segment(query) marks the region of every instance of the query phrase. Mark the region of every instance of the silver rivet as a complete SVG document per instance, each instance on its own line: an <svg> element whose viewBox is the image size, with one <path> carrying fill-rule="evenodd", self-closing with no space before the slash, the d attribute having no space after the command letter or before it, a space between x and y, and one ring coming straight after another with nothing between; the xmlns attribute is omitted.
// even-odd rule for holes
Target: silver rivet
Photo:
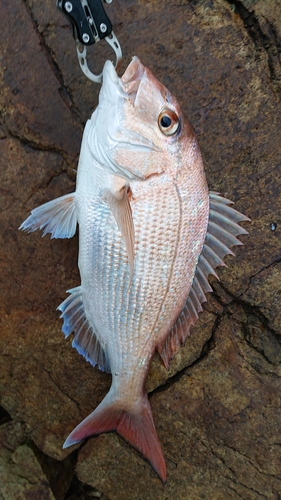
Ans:
<svg viewBox="0 0 281 500"><path fill-rule="evenodd" d="M72 11L73 7L72 3L68 1L65 3L65 10L69 13Z"/></svg>
<svg viewBox="0 0 281 500"><path fill-rule="evenodd" d="M107 31L107 27L105 23L101 23L100 25L100 29L101 33L105 33Z"/></svg>
<svg viewBox="0 0 281 500"><path fill-rule="evenodd" d="M88 43L90 39L89 35L86 33L85 32L82 36L82 39L84 43Z"/></svg>

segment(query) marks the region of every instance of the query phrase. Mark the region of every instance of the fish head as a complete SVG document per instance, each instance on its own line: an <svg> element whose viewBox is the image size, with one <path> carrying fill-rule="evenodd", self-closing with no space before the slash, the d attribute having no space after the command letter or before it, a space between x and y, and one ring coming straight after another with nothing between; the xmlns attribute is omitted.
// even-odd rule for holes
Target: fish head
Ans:
<svg viewBox="0 0 281 500"><path fill-rule="evenodd" d="M94 122L89 140L92 153L98 162L113 173L130 180L143 180L153 175L165 174L176 176L186 162L186 155L197 154L197 146L193 130L189 124L184 118L177 100L154 76L149 69L142 64L139 58L135 56L127 68L123 76L119 78L112 63L107 60L103 72L103 82L99 98L99 104L94 116Z"/></svg>

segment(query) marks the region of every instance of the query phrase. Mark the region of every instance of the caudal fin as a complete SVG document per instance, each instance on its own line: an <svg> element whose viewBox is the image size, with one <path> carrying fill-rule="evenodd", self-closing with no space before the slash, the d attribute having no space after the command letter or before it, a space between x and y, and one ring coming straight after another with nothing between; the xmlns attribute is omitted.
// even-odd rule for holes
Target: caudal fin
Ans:
<svg viewBox="0 0 281 500"><path fill-rule="evenodd" d="M142 404L129 411L123 409L120 402L115 400L111 401L108 394L98 407L72 431L64 443L63 448L66 448L92 435L97 435L104 432L115 431L144 456L148 460L155 471L164 483L166 480L166 466L161 447L156 431L150 406L146 395L143 396Z"/></svg>

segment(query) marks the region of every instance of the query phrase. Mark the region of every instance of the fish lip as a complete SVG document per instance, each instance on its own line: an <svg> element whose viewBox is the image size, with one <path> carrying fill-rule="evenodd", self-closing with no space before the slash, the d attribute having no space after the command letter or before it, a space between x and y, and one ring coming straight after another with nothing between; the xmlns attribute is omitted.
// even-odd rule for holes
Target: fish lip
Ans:
<svg viewBox="0 0 281 500"><path fill-rule="evenodd" d="M140 84L145 75L145 68L138 57L134 56L131 61L122 77L120 79L119 83L122 90L127 97L134 105L135 103L140 85Z"/></svg>
<svg viewBox="0 0 281 500"><path fill-rule="evenodd" d="M134 56L131 61L120 80L120 84L122 89L124 93L126 93L131 100L135 101L140 84L140 83L143 78L145 74L145 68L138 57Z"/></svg>
<svg viewBox="0 0 281 500"><path fill-rule="evenodd" d="M135 152L139 151L150 154L152 151L161 152L161 149L151 140L126 126L126 122L123 111L124 100L128 102L134 107L142 77L145 76L145 68L135 55L121 79L119 78L112 62L106 61L103 72L103 82L100 94L98 112L107 116L109 107L115 112L114 119L104 122L106 130L105 137L102 133L103 127L95 129L92 141L95 146L96 159L109 168L111 172L130 181L135 180L139 181L145 179L145 175L140 171L123 166L115 160L115 152L119 149L129 152L133 150ZM124 140L123 130L125 126L126 132L126 140Z"/></svg>
<svg viewBox="0 0 281 500"><path fill-rule="evenodd" d="M112 101L112 97L114 94L113 89L118 91L119 93L123 94L123 92L120 83L120 79L117 74L117 73L113 64L110 60L107 60L104 65L102 76L102 84L101 93L107 94L106 95L107 100Z"/></svg>
<svg viewBox="0 0 281 500"><path fill-rule="evenodd" d="M145 68L138 57L134 56L125 71L122 77L119 78L112 62L107 60L104 66L103 73L103 86L107 88L110 93L110 88L114 87L123 97L129 99L134 104L136 99L141 80L145 73Z"/></svg>
<svg viewBox="0 0 281 500"><path fill-rule="evenodd" d="M110 60L107 60L104 65L103 72L103 83L109 79L112 83L118 84L119 80L117 73L113 64Z"/></svg>
<svg viewBox="0 0 281 500"><path fill-rule="evenodd" d="M140 80L143 76L145 71L145 69L139 58L137 56L133 56L133 57L130 63L126 69L122 77L121 78L122 83L124 84L128 84L136 80Z"/></svg>
<svg viewBox="0 0 281 500"><path fill-rule="evenodd" d="M104 65L103 76L103 85L105 97L107 101L115 104L118 99L118 94L124 99L128 99L134 106L139 87L146 70L138 57L134 56L121 78L119 78L112 62L108 60ZM127 142L123 143L121 138L114 140L114 137L111 137L113 146L110 148L112 149L116 147L115 140L120 148L121 144L126 149L138 148L144 151L150 152L151 150L159 152L160 148L150 140L146 139L141 135L136 132L131 131L127 131Z"/></svg>

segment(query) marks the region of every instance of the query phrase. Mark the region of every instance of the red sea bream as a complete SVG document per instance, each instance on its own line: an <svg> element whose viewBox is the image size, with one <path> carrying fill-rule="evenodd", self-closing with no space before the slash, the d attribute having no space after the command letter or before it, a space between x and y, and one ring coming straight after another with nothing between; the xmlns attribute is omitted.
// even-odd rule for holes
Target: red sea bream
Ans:
<svg viewBox="0 0 281 500"><path fill-rule="evenodd" d="M185 341L202 308L201 304L206 300L205 293L212 290L208 282L208 274L216 275L214 268L222 264L226 254L232 254L230 247L241 244L236 237L247 232L237 224L248 219L230 207L230 202L215 193L209 193L200 152L193 130L184 117L176 99L135 56L122 77L118 77L111 62L106 61L98 106L85 127L78 168L76 191L49 202L35 209L20 228L31 231L41 228L55 238L69 238L73 236L79 223L79 267L82 285L68 291L70 295L59 307L64 322L62 329L66 337L74 333L73 346L93 365L112 373L112 384L109 392L94 412L79 424L65 440L65 448L89 436L115 430L148 460L162 480L166 481L166 465L155 428L151 410L144 387L150 363L155 351L159 352L166 367Z"/></svg>

